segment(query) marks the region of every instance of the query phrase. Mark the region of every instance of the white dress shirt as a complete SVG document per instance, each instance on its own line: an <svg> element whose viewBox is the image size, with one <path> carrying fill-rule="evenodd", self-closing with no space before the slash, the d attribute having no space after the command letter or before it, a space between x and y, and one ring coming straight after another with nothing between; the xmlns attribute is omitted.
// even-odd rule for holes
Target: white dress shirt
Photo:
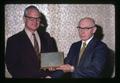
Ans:
<svg viewBox="0 0 120 83"><path fill-rule="evenodd" d="M86 44L86 48L87 46L90 41L90 39L91 41L93 37L94 36L90 37L87 41L82 41L81 49L83 47L83 43L85 42Z"/></svg>
<svg viewBox="0 0 120 83"><path fill-rule="evenodd" d="M32 31L31 33L30 30L26 28L25 27L25 31L33 46L34 48L34 39L32 33L33 35ZM35 34L39 47L39 53L41 50L41 45L40 38L37 31L35 31L34 34Z"/></svg>

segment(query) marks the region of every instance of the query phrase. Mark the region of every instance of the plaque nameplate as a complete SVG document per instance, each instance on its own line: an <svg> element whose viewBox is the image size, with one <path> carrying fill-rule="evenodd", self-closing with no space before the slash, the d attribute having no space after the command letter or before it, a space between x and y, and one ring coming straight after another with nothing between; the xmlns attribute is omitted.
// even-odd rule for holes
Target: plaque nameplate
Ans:
<svg viewBox="0 0 120 83"><path fill-rule="evenodd" d="M50 52L48 53L41 53L41 68L55 67L59 66L63 64L64 64L64 53L62 52Z"/></svg>

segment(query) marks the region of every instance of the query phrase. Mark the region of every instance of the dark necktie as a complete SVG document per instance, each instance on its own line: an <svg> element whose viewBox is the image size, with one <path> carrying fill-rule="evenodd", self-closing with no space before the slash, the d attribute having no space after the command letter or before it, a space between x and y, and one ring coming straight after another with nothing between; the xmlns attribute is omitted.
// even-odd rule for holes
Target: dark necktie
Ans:
<svg viewBox="0 0 120 83"><path fill-rule="evenodd" d="M41 57L39 51L39 47L35 34L33 32L34 44L34 49L36 53L38 61L38 70L39 70L41 62Z"/></svg>
<svg viewBox="0 0 120 83"><path fill-rule="evenodd" d="M79 58L78 61L78 65L83 54L86 47L86 43L84 41L82 48L80 50Z"/></svg>
<svg viewBox="0 0 120 83"><path fill-rule="evenodd" d="M35 34L33 33L34 44L34 48L37 56L38 54L39 56L39 47Z"/></svg>

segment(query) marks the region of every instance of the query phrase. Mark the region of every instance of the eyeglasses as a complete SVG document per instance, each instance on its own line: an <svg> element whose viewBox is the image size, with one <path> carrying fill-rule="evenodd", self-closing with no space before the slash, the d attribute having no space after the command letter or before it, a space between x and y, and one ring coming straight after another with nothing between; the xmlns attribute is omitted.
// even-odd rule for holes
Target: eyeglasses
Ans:
<svg viewBox="0 0 120 83"><path fill-rule="evenodd" d="M81 30L88 31L90 29L95 27L96 26L89 27L85 27L83 28L79 26L76 28L79 28Z"/></svg>
<svg viewBox="0 0 120 83"><path fill-rule="evenodd" d="M40 21L40 17L36 17L24 16L27 18L32 21L33 20L35 20Z"/></svg>

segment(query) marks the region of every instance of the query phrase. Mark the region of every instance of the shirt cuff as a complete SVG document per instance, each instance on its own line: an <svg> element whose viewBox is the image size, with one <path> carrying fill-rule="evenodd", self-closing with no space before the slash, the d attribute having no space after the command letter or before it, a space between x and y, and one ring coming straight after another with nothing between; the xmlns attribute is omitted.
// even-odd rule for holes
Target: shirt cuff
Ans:
<svg viewBox="0 0 120 83"><path fill-rule="evenodd" d="M74 66L71 66L71 72L75 71L74 70Z"/></svg>

